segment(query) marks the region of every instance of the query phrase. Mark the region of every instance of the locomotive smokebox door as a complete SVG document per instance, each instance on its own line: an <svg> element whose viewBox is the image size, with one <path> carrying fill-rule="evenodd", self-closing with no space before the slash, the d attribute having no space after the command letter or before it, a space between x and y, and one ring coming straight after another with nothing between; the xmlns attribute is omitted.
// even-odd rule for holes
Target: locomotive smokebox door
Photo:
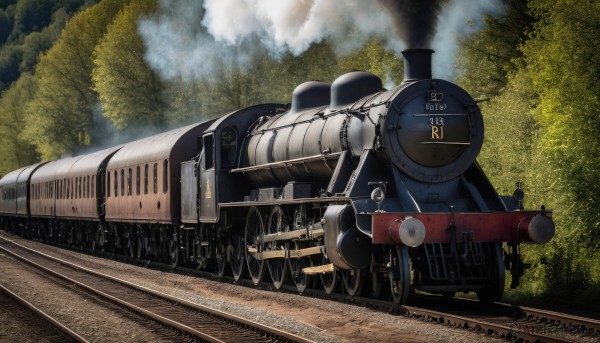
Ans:
<svg viewBox="0 0 600 343"><path fill-rule="evenodd" d="M200 183L199 187L200 197L200 221L209 222L213 222L217 220L217 194L216 185L214 136L212 133L203 137L203 153L200 160Z"/></svg>

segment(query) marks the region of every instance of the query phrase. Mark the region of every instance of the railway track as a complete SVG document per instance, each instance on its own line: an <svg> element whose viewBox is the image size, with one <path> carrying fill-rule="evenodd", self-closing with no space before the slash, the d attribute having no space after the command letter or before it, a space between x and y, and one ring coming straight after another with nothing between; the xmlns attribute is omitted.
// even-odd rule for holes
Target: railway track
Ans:
<svg viewBox="0 0 600 343"><path fill-rule="evenodd" d="M579 342L583 340L600 341L600 321L593 319L575 316L567 314L532 308L499 303L482 307L479 301L458 298L450 299L442 299L437 296L421 296L413 297L405 307L389 301L383 301L337 293L329 294L320 290L307 288L302 294L308 296L360 305L389 313L402 314L408 317L474 331L518 342ZM214 274L179 267L174 270L168 265L153 262L144 265L155 269L215 279ZM218 279L224 282L234 283L254 289L276 290L270 282L263 282L256 285L250 280L243 279L235 282L233 277L225 276ZM285 285L278 291L284 291L294 295L298 293L295 286ZM119 255L111 256L127 263L141 263L139 261Z"/></svg>
<svg viewBox="0 0 600 343"><path fill-rule="evenodd" d="M259 323L196 304L136 285L129 282L87 269L42 253L9 240L1 240L0 245L0 250L47 273L64 280L131 311L159 323L170 330L175 330L185 336L203 341L214 342L311 342L306 339Z"/></svg>
<svg viewBox="0 0 600 343"><path fill-rule="evenodd" d="M440 296L422 295L416 295L410 298L407 305L401 306L391 302L351 296L342 294L327 294L321 291L307 290L305 295L352 303L390 313L394 313L421 320L473 331L492 336L518 342L547 342L551 343L566 342L600 342L600 321L593 319L562 313L501 303L496 303L489 305L483 305L478 301L460 298L444 299Z"/></svg>
<svg viewBox="0 0 600 343"><path fill-rule="evenodd" d="M69 328L24 299L9 289L0 284L0 308L7 313L10 313L11 319L25 324L28 329L28 335L27 339L34 341L55 342L88 342L83 338Z"/></svg>
<svg viewBox="0 0 600 343"><path fill-rule="evenodd" d="M483 307L475 301L463 299L456 299L450 302L441 301L439 305L426 308L414 306L406 306L408 316L451 326L472 330L518 342L578 342L587 341L591 342L600 341L600 335L598 330L600 322L595 320L560 313L499 303Z"/></svg>
<svg viewBox="0 0 600 343"><path fill-rule="evenodd" d="M402 314L408 317L469 330L513 341L546 342L575 342L586 341L593 342L600 341L600 321L592 319L561 313L527 307L523 307L500 303L484 306L477 301L456 298L452 299L444 299L434 296L422 296L418 295L412 298L406 306L401 306L390 302L338 293L330 294L320 290L308 288L302 293L307 296L350 303L367 307L390 313ZM174 272L187 275L191 274L202 277L215 279L214 275L207 273L179 267L174 270L169 266L154 262L150 263L131 259L120 255L108 254L113 258L124 262L133 263L158 270ZM219 279L224 282L234 283L250 288L274 289L273 285L267 282L256 285L251 280L242 280L235 282L232 277L225 276ZM284 286L279 291L297 294L295 286Z"/></svg>

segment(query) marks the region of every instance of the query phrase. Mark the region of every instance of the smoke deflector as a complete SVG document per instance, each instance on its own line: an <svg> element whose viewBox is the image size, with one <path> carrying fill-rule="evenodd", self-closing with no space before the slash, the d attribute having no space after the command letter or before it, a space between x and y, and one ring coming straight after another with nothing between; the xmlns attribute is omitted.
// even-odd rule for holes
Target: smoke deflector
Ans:
<svg viewBox="0 0 600 343"><path fill-rule="evenodd" d="M410 82L419 80L430 79L432 78L432 72L431 61L434 50L428 49L407 49L402 52L404 59L404 78L403 82Z"/></svg>

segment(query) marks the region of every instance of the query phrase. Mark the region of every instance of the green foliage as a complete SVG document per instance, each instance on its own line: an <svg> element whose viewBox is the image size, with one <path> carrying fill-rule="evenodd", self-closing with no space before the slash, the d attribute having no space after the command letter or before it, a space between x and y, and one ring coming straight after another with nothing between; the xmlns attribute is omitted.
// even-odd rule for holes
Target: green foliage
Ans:
<svg viewBox="0 0 600 343"><path fill-rule="evenodd" d="M462 75L458 83L467 90L477 99L487 98L499 95L508 82L508 75L519 68L519 58L523 55L517 48L525 40L529 28L533 22L533 17L528 14L528 0L504 0L505 11L497 16L486 14L484 18L484 29L476 32L470 36L459 39L460 50L456 63L459 70Z"/></svg>
<svg viewBox="0 0 600 343"><path fill-rule="evenodd" d="M35 144L44 159L56 158L66 154L72 154L91 143L94 127L94 105L98 100L98 95L92 88L93 57L96 46L106 32L108 27L122 8L127 5L127 1L113 0L106 0L77 14L68 22L59 39L41 59L36 69L36 74L39 84L35 99L29 103L27 110L27 126L23 134Z"/></svg>
<svg viewBox="0 0 600 343"><path fill-rule="evenodd" d="M598 133L600 129L598 94L600 68L597 37L600 33L599 5L590 1L577 2L567 1L532 0L528 1L512 1L505 15L497 18L486 17L486 28L462 41L462 48L458 64L466 71L459 82L472 94L492 98L489 102L481 103L486 129L485 144L478 161L501 193L510 194L516 181L523 181L526 186L526 206L532 209L542 204L553 210L557 229L556 236L552 242L544 246L523 246L526 257L534 263L531 271L525 276L521 294L542 296L562 290L581 290L600 286L600 274L597 263L589 263L597 248L600 225L600 215L594 206L600 199L600 187L596 181L600 175L599 142ZM541 259L548 263L537 263Z"/></svg>
<svg viewBox="0 0 600 343"><path fill-rule="evenodd" d="M4 45L0 50L0 90L4 89L13 82L18 79L19 75L20 52L19 48L13 45Z"/></svg>
<svg viewBox="0 0 600 343"><path fill-rule="evenodd" d="M536 98L529 90L531 86L531 82L526 73L515 73L500 95L493 98L488 102L480 104L484 119L485 131L484 144L478 160L488 177L492 179L501 194L511 194L517 181L521 181L528 187L534 188L539 186L527 178L527 173L532 169L535 139L536 123L528 112Z"/></svg>
<svg viewBox="0 0 600 343"><path fill-rule="evenodd" d="M117 128L122 129L128 126L141 124L153 126L159 128L163 127L166 121L161 91L163 87L156 73L149 68L144 59L145 48L142 40L137 31L137 24L140 17L154 13L157 7L156 0L135 1L123 9L111 25L95 51L96 55L94 62L95 68L93 72L94 87L100 97L105 117L112 121Z"/></svg>
<svg viewBox="0 0 600 343"><path fill-rule="evenodd" d="M546 266L544 273L544 278L545 284L552 288L557 289L571 290L576 289L584 289L588 287L592 281L590 269L587 260L577 256L577 250L571 247L555 246L553 250L548 254L549 256L545 262Z"/></svg>
<svg viewBox="0 0 600 343"><path fill-rule="evenodd" d="M600 158L600 119L600 98L600 55L598 54L600 43L597 38L600 34L600 3L593 1L555 1L539 0L532 3L533 12L538 20L536 24L531 38L523 46L529 74L533 81L534 89L539 95L540 101L534 113L542 128L540 139L540 149L551 159L553 167L546 171L550 177L559 181L570 196L570 203L577 204L571 208L570 216L575 216L581 219L583 227L570 227L571 233L569 238L571 242L597 248L600 237L600 213L595 206L600 200Z"/></svg>
<svg viewBox="0 0 600 343"><path fill-rule="evenodd" d="M9 11L2 9L0 9L0 44L4 44L10 35L12 28L14 24L13 17L11 16Z"/></svg>
<svg viewBox="0 0 600 343"><path fill-rule="evenodd" d="M33 67L38 61L38 56L49 48L57 38L70 14L83 6L86 6L94 0L16 0L5 2L5 7L0 9L0 44L4 44L0 48L0 90L4 89L17 79L21 73L26 72L33 73Z"/></svg>
<svg viewBox="0 0 600 343"><path fill-rule="evenodd" d="M380 77L385 84L396 85L402 82L403 78L403 60L394 53L385 50L384 45L381 39L377 37L372 37L361 48L347 56L339 58L339 69L343 72L348 72L356 70L368 71Z"/></svg>
<svg viewBox="0 0 600 343"><path fill-rule="evenodd" d="M17 42L22 37L32 32L41 30L41 29L49 24L51 20L53 3L52 1L40 0L18 0L14 9L14 24L10 39Z"/></svg>
<svg viewBox="0 0 600 343"><path fill-rule="evenodd" d="M22 166L35 163L39 157L34 149L36 147L19 135L25 125L23 104L32 99L36 88L34 76L27 74L23 74L8 90L4 92L0 104L0 157L0 174L3 175Z"/></svg>

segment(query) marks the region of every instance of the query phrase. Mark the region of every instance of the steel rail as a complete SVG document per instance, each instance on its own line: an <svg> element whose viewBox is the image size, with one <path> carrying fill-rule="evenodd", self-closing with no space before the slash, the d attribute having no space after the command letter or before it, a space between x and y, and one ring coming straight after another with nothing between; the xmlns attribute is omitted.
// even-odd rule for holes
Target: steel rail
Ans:
<svg viewBox="0 0 600 343"><path fill-rule="evenodd" d="M535 332L526 332L516 327L499 324L488 321L461 316L448 313L409 306L404 306L408 311L407 315L414 317L426 319L433 319L442 324L446 324L468 329L475 329L490 334L496 334L502 337L510 340L536 342L558 343L571 342L576 342L575 340L565 339Z"/></svg>
<svg viewBox="0 0 600 343"><path fill-rule="evenodd" d="M41 310L31 303L21 297L20 296L1 284L0 285L0 291L16 302L30 311L66 335L70 337L74 340L78 342L87 343L88 341L84 338L73 331L66 326L55 319Z"/></svg>
<svg viewBox="0 0 600 343"><path fill-rule="evenodd" d="M525 317L553 325L563 325L567 326L569 330L589 335L600 335L600 320L588 318L567 314L552 311L522 306L515 306L507 304L500 304L503 305L512 307L522 312Z"/></svg>
<svg viewBox="0 0 600 343"><path fill-rule="evenodd" d="M173 302L179 305L191 308L217 318L221 318L229 322L237 323L238 327L243 328L248 327L264 333L266 337L277 340L306 343L312 342L311 340L250 320L221 311L174 297L164 293L160 292L122 280L106 274L100 273L72 263L40 252L22 245L10 240L5 240L6 242L55 262L86 273L94 276L99 277L153 296L163 300ZM85 289L99 296L151 318L168 326L176 328L181 331L210 342L222 342L221 340L147 310L128 303L128 302L96 289L90 286L56 272L9 250L4 247L0 246L0 250L12 255L36 267Z"/></svg>

